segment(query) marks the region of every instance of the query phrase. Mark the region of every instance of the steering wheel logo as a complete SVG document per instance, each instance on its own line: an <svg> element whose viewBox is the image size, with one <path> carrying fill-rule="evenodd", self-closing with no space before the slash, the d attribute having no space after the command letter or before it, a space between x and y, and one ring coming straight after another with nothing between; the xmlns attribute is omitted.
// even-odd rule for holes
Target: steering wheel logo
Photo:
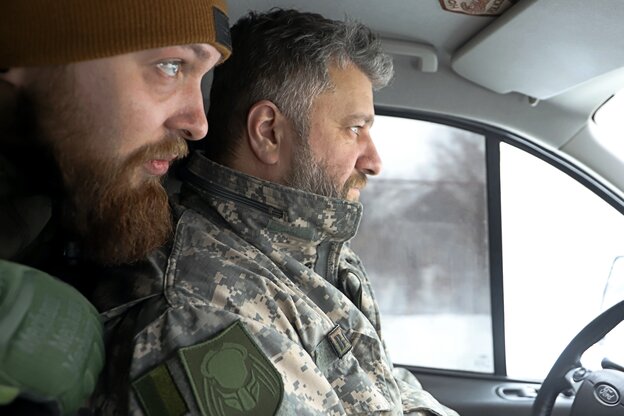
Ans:
<svg viewBox="0 0 624 416"><path fill-rule="evenodd" d="M608 406L614 406L618 404L620 400L620 396L617 390L613 387L607 384L599 384L595 386L594 391L595 396L599 401Z"/></svg>

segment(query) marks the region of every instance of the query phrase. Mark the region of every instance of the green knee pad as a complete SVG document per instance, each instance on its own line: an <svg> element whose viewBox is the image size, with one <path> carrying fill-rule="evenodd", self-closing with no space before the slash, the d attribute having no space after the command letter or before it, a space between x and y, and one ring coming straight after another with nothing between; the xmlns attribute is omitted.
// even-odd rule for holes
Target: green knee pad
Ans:
<svg viewBox="0 0 624 416"><path fill-rule="evenodd" d="M0 260L0 405L9 403L19 395L35 401L49 402L57 406L61 415L72 414L81 406L93 391L104 361L102 326L96 309L74 288L36 269Z"/></svg>

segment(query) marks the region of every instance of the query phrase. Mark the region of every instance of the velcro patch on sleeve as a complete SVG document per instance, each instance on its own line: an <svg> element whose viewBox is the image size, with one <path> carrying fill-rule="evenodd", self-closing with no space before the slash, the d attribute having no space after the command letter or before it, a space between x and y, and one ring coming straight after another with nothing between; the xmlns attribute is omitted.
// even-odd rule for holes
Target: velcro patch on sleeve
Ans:
<svg viewBox="0 0 624 416"><path fill-rule="evenodd" d="M213 338L205 342L185 348L181 348L178 352L202 415L207 416L252 415L274 415L280 406L283 395L283 381L279 373L270 360L258 346L240 321L236 321Z"/></svg>
<svg viewBox="0 0 624 416"><path fill-rule="evenodd" d="M327 339L335 352L340 359L352 349L352 345L348 338L344 334L340 326L336 325L327 335Z"/></svg>
<svg viewBox="0 0 624 416"><path fill-rule="evenodd" d="M178 389L172 379L170 372L165 364L162 364L139 378L132 383L133 388L145 413L149 416L180 416L185 414L189 411Z"/></svg>

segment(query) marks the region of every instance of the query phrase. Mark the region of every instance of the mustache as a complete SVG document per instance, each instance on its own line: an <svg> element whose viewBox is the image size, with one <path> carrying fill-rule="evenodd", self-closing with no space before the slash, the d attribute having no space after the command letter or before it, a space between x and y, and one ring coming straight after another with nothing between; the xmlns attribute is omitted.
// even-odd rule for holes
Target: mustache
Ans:
<svg viewBox="0 0 624 416"><path fill-rule="evenodd" d="M188 145L185 139L179 136L174 136L170 135L163 138L160 142L147 144L134 151L126 160L125 165L129 167L139 166L151 160L161 160L178 159L186 157L188 155L189 151Z"/></svg>
<svg viewBox="0 0 624 416"><path fill-rule="evenodd" d="M349 177L345 183L343 187L343 194L346 195L351 188L363 189L366 186L368 179L367 175L363 173L358 171Z"/></svg>

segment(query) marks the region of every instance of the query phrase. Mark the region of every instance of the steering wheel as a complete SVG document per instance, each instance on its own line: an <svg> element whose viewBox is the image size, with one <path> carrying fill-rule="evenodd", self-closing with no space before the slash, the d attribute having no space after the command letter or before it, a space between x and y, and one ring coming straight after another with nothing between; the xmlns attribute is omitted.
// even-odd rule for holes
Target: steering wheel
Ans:
<svg viewBox="0 0 624 416"><path fill-rule="evenodd" d="M624 301L621 301L598 316L577 334L563 351L549 372L538 392L532 408L532 416L550 416L557 396L563 391L571 387L576 390L575 398L571 409L570 416L624 416L624 372L612 369L606 369L593 372L584 372L580 365L580 358L586 350L600 340L621 322L624 318ZM573 376L575 383L571 383L570 376L576 370L580 370Z"/></svg>

